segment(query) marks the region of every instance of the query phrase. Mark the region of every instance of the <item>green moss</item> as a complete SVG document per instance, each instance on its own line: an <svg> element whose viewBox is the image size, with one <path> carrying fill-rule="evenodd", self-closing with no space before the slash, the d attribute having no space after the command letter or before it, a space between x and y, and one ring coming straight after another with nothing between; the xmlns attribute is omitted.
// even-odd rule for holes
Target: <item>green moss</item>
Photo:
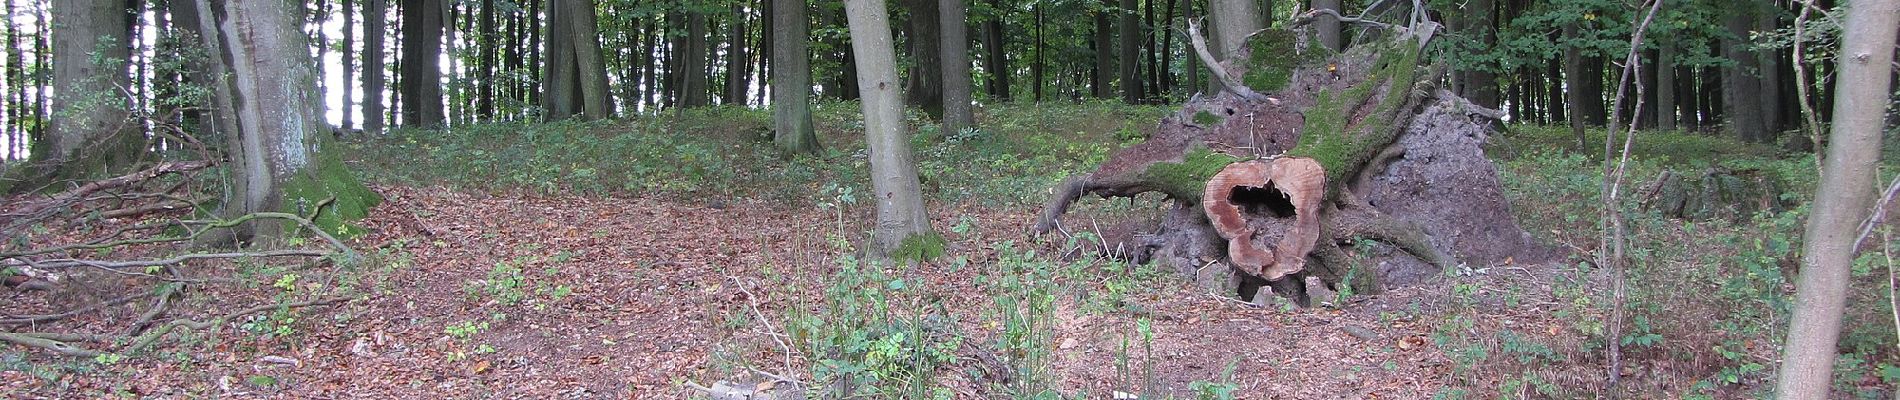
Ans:
<svg viewBox="0 0 1900 400"><path fill-rule="evenodd" d="M325 143L322 147L328 151L319 151L316 163L283 185L283 211L308 216L320 205L324 207L312 221L321 229L341 239L363 233L363 228L348 223L368 216L368 210L380 203L382 197L361 183L342 161L333 143ZM287 222L286 230L295 229L294 222ZM321 203L333 197L334 201L328 204ZM324 136L323 141L330 142L330 138Z"/></svg>
<svg viewBox="0 0 1900 400"><path fill-rule="evenodd" d="M1192 118L1192 122L1197 125L1204 126L1209 126L1216 125L1222 122L1225 119L1210 112L1203 110L1196 113Z"/></svg>
<svg viewBox="0 0 1900 400"><path fill-rule="evenodd" d="M1254 90L1262 92L1275 92L1285 88L1294 70L1300 63L1301 58L1297 53L1295 47L1295 37L1293 31L1278 29L1271 29L1257 33L1250 38L1249 45L1251 49L1246 73L1242 77L1243 83Z"/></svg>
<svg viewBox="0 0 1900 400"><path fill-rule="evenodd" d="M1313 158L1326 170L1329 185L1340 184L1383 147L1390 144L1403 131L1390 125L1410 97L1417 74L1419 49L1403 39L1394 39L1373 50L1381 54L1374 62L1371 75L1364 81L1341 92L1326 90L1315 96L1315 105L1306 110L1300 145L1288 151L1287 155ZM1351 125L1351 113L1370 99L1374 91L1384 86L1385 92L1370 114L1357 125Z"/></svg>
<svg viewBox="0 0 1900 400"><path fill-rule="evenodd" d="M945 253L946 240L940 235L934 232L928 232L920 234L912 234L901 241L898 247L891 252L892 259L903 261L926 261L940 257Z"/></svg>
<svg viewBox="0 0 1900 400"><path fill-rule="evenodd" d="M1239 157L1218 153L1198 145L1188 151L1181 162L1159 162L1151 164L1139 174L1140 180L1155 185L1155 189L1179 200L1198 202L1205 189L1205 182L1228 165L1241 160Z"/></svg>

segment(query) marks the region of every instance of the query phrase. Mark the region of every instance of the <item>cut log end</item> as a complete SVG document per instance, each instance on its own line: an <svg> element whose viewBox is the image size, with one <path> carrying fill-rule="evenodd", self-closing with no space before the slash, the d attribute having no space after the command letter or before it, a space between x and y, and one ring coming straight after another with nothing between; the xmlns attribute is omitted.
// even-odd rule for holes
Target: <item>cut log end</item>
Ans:
<svg viewBox="0 0 1900 400"><path fill-rule="evenodd" d="M1315 247L1320 235L1320 205L1325 193L1325 172L1318 162L1309 158L1279 158L1270 160L1254 160L1230 164L1207 181L1202 204L1211 224L1228 245L1227 252L1231 263L1242 271L1267 280L1277 280L1304 269L1306 255Z"/></svg>

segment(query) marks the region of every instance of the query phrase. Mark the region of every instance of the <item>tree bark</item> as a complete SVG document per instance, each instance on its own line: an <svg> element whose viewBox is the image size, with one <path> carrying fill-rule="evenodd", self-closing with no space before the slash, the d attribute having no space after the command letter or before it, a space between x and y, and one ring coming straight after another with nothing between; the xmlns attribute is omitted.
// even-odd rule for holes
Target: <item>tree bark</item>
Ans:
<svg viewBox="0 0 1900 400"><path fill-rule="evenodd" d="M1115 68L1114 58L1115 54L1110 13L1114 8L1113 0L1101 0L1102 10L1094 12L1094 25L1091 44L1095 63L1090 71L1091 93L1094 98L1110 98L1113 92L1111 82L1113 78L1111 71Z"/></svg>
<svg viewBox="0 0 1900 400"><path fill-rule="evenodd" d="M1761 111L1764 107L1760 91L1760 80L1753 74L1760 69L1757 54L1746 50L1748 33L1753 28L1753 18L1750 10L1731 10L1724 24L1729 33L1736 38L1723 38L1721 48L1723 57L1736 62L1734 66L1722 69L1722 100L1725 107L1724 113L1729 117L1729 126L1742 140L1760 143L1769 139Z"/></svg>
<svg viewBox="0 0 1900 400"><path fill-rule="evenodd" d="M1575 46L1568 46L1564 49L1563 66L1565 102L1569 117L1568 124L1580 149L1586 142L1584 129L1586 124L1585 119L1586 114L1582 109L1583 105L1586 100L1583 95L1584 63L1581 49ZM1578 35L1578 28L1574 23L1565 25L1562 29L1565 37L1574 37Z"/></svg>
<svg viewBox="0 0 1900 400"><path fill-rule="evenodd" d="M1321 15L1314 23L1315 34L1321 45L1330 50L1337 51L1342 49L1342 37L1341 24L1338 18L1330 15ZM1341 12L1341 0L1311 0L1311 6L1312 10L1332 10L1336 12Z"/></svg>
<svg viewBox="0 0 1900 400"><path fill-rule="evenodd" d="M569 8L566 14L573 19L569 33L575 61L576 80L581 98L581 105L584 116L591 120L599 120L611 118L614 113L612 92L609 85L598 32L598 25L595 13L596 9L593 0L563 0Z"/></svg>
<svg viewBox="0 0 1900 400"><path fill-rule="evenodd" d="M1263 27L1259 6L1252 0L1210 0L1208 14L1213 22L1211 27L1214 33L1208 37L1215 42L1210 50L1215 51L1217 60L1226 61L1245 45L1246 38Z"/></svg>
<svg viewBox="0 0 1900 400"><path fill-rule="evenodd" d="M728 23L727 45L725 71L725 87L723 91L723 103L731 105L744 105L748 96L750 55L748 40L748 31L746 25L747 13L744 7L746 1L739 1L730 5L731 19Z"/></svg>
<svg viewBox="0 0 1900 400"><path fill-rule="evenodd" d="M339 129L346 132L352 130L355 110L354 99L356 82L355 69L355 39L358 35L355 31L355 12L353 0L342 0L343 23L342 34L342 47L339 53L342 65L342 71L341 84L342 88L341 111L341 123Z"/></svg>
<svg viewBox="0 0 1900 400"><path fill-rule="evenodd" d="M939 10L942 42L940 46L942 65L943 104L944 108L940 135L954 135L973 125L971 64L968 47L968 31L967 6L964 0L939 0Z"/></svg>
<svg viewBox="0 0 1900 400"><path fill-rule="evenodd" d="M1658 41L1658 53L1656 65L1656 93L1657 129L1664 131L1676 130L1677 112L1676 94L1677 90L1675 56L1676 51L1673 43L1666 41Z"/></svg>
<svg viewBox="0 0 1900 400"><path fill-rule="evenodd" d="M867 144L870 149L871 179L877 205L876 222L868 251L877 259L886 256L912 237L934 235L925 213L919 181L903 119L902 100L898 92L896 62L887 11L883 0L846 0L845 6L858 69Z"/></svg>
<svg viewBox="0 0 1900 400"><path fill-rule="evenodd" d="M1482 48L1489 49L1495 45L1497 29L1495 25L1496 15L1495 0L1471 0L1468 4L1468 13L1467 30L1479 41ZM1468 97L1473 103L1488 108L1497 108L1500 103L1496 75L1488 70L1489 66L1483 66L1466 72L1464 83L1467 87Z"/></svg>
<svg viewBox="0 0 1900 400"><path fill-rule="evenodd" d="M275 0L196 0L205 46L223 61L214 63L215 76L228 77L213 88L219 124L228 129L232 187L220 213L227 217L266 211L280 211L303 215L317 214L319 227L336 234L346 230L345 220L363 217L380 199L355 179L338 157L325 155L334 142L323 122L321 94L314 89L316 80L298 12L291 3ZM258 222L243 225L234 239L240 242L251 240L273 240L281 238L284 223ZM314 208L326 203L333 208L318 214Z"/></svg>
<svg viewBox="0 0 1900 400"><path fill-rule="evenodd" d="M1776 393L1779 399L1823 399L1828 397L1850 276L1850 268L1856 254L1856 234L1874 200L1874 184L1882 143L1883 122L1888 102L1896 27L1900 25L1900 0L1853 0L1849 4L1838 61L1837 96L1825 168L1807 224L1792 319L1782 359Z"/></svg>
<svg viewBox="0 0 1900 400"><path fill-rule="evenodd" d="M53 2L51 9L53 52L52 75L54 91L50 134L33 144L25 180L11 188L31 190L56 180L116 175L115 171L130 165L143 155L143 136L128 127L130 98L119 89L128 87L130 79L126 72L130 55L127 35L130 28L124 8L126 2L115 0L73 0Z"/></svg>
<svg viewBox="0 0 1900 400"><path fill-rule="evenodd" d="M582 113L581 86L578 82L578 63L576 59L575 46L572 42L577 35L573 33L575 22L570 15L572 8L564 4L572 0L550 0L546 5L547 39L544 43L546 58L542 79L542 107L549 121L566 119Z"/></svg>
<svg viewBox="0 0 1900 400"><path fill-rule="evenodd" d="M985 49L984 68L988 74L987 89L989 95L1000 102L1008 102L1010 98L1010 79L1013 72L1008 65L1009 52L1007 48L1009 39L1005 34L1008 16L1005 0L990 0L990 8L996 14L983 23L984 38L983 45Z"/></svg>
<svg viewBox="0 0 1900 400"><path fill-rule="evenodd" d="M441 76L439 67L443 34L443 18L440 0L407 0L401 2L403 47L400 82L402 123L410 127L433 128L442 126L445 121Z"/></svg>
<svg viewBox="0 0 1900 400"><path fill-rule="evenodd" d="M931 117L941 119L944 115L942 71L944 62L941 58L941 27L938 0L904 0L900 2L910 13L909 23L910 27L906 40L913 62L905 80L906 103L920 108Z"/></svg>
<svg viewBox="0 0 1900 400"><path fill-rule="evenodd" d="M774 64L770 70L772 77L772 103L775 130L774 142L783 151L796 154L815 154L820 147L813 126L809 98L811 90L811 70L808 49L809 34L808 5L806 0L768 0L773 2L773 51L772 60Z"/></svg>
<svg viewBox="0 0 1900 400"><path fill-rule="evenodd" d="M1140 104L1143 96L1143 79L1140 73L1139 62L1142 57L1140 26L1139 16L1134 12L1138 6L1137 0L1120 0L1120 5L1115 12L1119 15L1120 55L1120 86L1123 96L1123 102L1129 104Z"/></svg>

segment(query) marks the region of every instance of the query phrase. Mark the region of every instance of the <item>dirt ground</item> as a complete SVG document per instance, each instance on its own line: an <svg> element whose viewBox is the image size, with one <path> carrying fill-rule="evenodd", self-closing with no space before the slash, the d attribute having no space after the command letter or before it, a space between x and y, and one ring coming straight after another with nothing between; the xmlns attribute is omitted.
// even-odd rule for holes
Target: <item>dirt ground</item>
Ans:
<svg viewBox="0 0 1900 400"><path fill-rule="evenodd" d="M388 199L362 225L372 230L350 244L385 261L358 269L355 298L338 306L301 308L283 336L247 332L244 320L230 321L216 337L194 335L160 348L159 353L100 366L14 346L0 348L7 363L66 370L51 381L14 367L0 373L0 394L7 398L556 398L695 398L687 382L709 385L752 364L792 378L809 378L807 354L793 354L794 371L777 368L784 355L768 328L747 317L755 311L780 327L790 309L821 304L819 288L834 269L825 234L850 229L857 215L739 200L694 204L650 199L466 193L436 188L379 187ZM1240 399L1431 398L1463 374L1432 337L1449 312L1469 316L1469 330L1511 326L1526 332L1560 334L1566 329L1538 302L1550 293L1521 293L1524 303L1511 308L1494 301L1453 301L1449 287L1463 281L1521 279L1532 287L1556 274L1548 266L1503 266L1478 274L1352 300L1343 309L1262 307L1207 293L1183 279L1163 279L1127 298L1123 311L1091 310L1067 295L1055 308L1050 380L1062 393L1098 398L1143 391L1116 371L1119 363L1152 377L1158 397L1193 398L1192 381L1221 381L1229 368ZM1059 244L1027 238L1033 211L1002 212L971 207L935 207L938 229L973 220L973 229L951 236L950 258L962 256L979 265L998 257L984 241L1014 240L1058 252ZM273 288L272 277L237 277L243 285L212 285L185 300L170 317L203 318L344 282L316 279L346 275L310 270L296 289ZM1000 330L978 313L993 302L965 276L981 269L954 270L945 262L911 269L956 317L967 343L991 342ZM134 302L39 329L109 334L146 305ZM939 374L957 398L1001 397L994 384L961 369L982 357L966 354ZM0 296L0 313L26 315L58 310L43 291ZM1152 348L1121 349L1143 319L1152 321ZM1067 287L1090 291L1093 282L1064 282ZM217 273L215 264L196 274Z"/></svg>

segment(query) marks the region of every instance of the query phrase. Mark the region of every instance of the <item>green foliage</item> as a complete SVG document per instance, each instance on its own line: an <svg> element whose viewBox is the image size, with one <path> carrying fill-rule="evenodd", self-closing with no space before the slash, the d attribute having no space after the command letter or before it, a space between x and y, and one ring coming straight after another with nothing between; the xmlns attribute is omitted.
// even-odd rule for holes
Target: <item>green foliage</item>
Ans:
<svg viewBox="0 0 1900 400"><path fill-rule="evenodd" d="M855 396L919 398L936 397L935 378L939 368L954 362L964 338L936 300L925 301L925 288L916 286L913 280L890 274L883 267L861 265L857 259L846 256L838 261L839 269L824 292L824 314L795 314L785 326L794 344L814 356L811 374L819 382L843 381L853 391L839 396Z"/></svg>

